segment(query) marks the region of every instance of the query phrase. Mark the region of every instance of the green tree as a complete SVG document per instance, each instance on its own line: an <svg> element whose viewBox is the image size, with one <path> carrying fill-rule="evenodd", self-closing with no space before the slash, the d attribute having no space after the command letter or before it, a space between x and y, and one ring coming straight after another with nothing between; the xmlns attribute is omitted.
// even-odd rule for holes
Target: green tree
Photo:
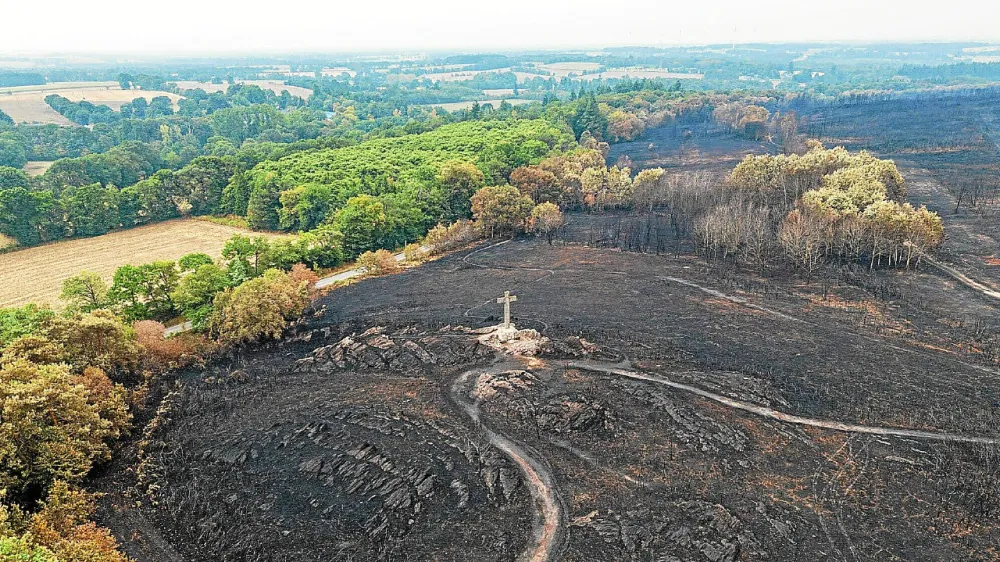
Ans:
<svg viewBox="0 0 1000 562"><path fill-rule="evenodd" d="M485 177L482 172L473 163L461 161L450 161L443 164L439 173L438 180L445 189L446 196L444 220L452 221L469 217L471 212L470 201L473 194L484 185Z"/></svg>
<svg viewBox="0 0 1000 562"><path fill-rule="evenodd" d="M247 172L237 171L223 190L222 197L220 204L220 210L225 213L241 216L246 216L252 188Z"/></svg>
<svg viewBox="0 0 1000 562"><path fill-rule="evenodd" d="M313 184L309 184L284 191L280 193L279 225L283 230L304 231L314 228L324 222L331 208L334 195L329 186Z"/></svg>
<svg viewBox="0 0 1000 562"><path fill-rule="evenodd" d="M77 275L64 280L60 298L68 303L72 309L87 312L107 306L108 287L99 274L85 271Z"/></svg>
<svg viewBox="0 0 1000 562"><path fill-rule="evenodd" d="M589 132L599 140L604 139L607 133L608 120L601 112L595 94L592 92L582 96L578 102L577 109L571 123L572 128L578 140L581 138L584 132Z"/></svg>
<svg viewBox="0 0 1000 562"><path fill-rule="evenodd" d="M212 263L207 263L199 266L191 273L181 278L177 287L170 296L179 311L198 328L204 327L211 310L211 304L216 294L230 287L230 278L228 272L222 268Z"/></svg>
<svg viewBox="0 0 1000 562"><path fill-rule="evenodd" d="M278 211L281 204L280 198L281 188L276 175L269 174L262 176L256 176L252 182L246 215L248 225L254 230L276 230L281 226Z"/></svg>
<svg viewBox="0 0 1000 562"><path fill-rule="evenodd" d="M472 198L472 209L473 215L482 231L492 237L513 236L524 231L528 219L534 206L534 202L528 197L523 195L514 187L507 185L495 187L485 187L479 190Z"/></svg>
<svg viewBox="0 0 1000 562"><path fill-rule="evenodd" d="M12 167L18 169L23 168L27 161L27 153L25 147L21 143L9 138L0 137L0 166Z"/></svg>
<svg viewBox="0 0 1000 562"><path fill-rule="evenodd" d="M167 96L157 96L150 101L146 112L146 116L151 118L153 117L170 116L174 113L171 99Z"/></svg>
<svg viewBox="0 0 1000 562"><path fill-rule="evenodd" d="M327 223L300 235L299 242L302 248L302 260L314 269L334 267L340 264L344 260L343 234L332 224Z"/></svg>
<svg viewBox="0 0 1000 562"><path fill-rule="evenodd" d="M178 193L182 195L191 206L191 213L195 215L213 214L220 211L224 191L236 171L236 159L207 156L202 156L195 159L175 174L175 179Z"/></svg>
<svg viewBox="0 0 1000 562"><path fill-rule="evenodd" d="M114 187L103 187L98 183L77 187L70 187L65 191L61 200L66 210L70 231L76 236L95 236L104 234L118 227L119 223L119 212L117 204L118 192Z"/></svg>
<svg viewBox="0 0 1000 562"><path fill-rule="evenodd" d="M236 266L250 277L256 277L262 274L264 270L263 263L264 256L270 251L270 244L267 239L261 236L252 238L236 234L223 245L222 256L228 261L229 268L232 269ZM236 279L238 283L242 279Z"/></svg>
<svg viewBox="0 0 1000 562"><path fill-rule="evenodd" d="M23 187L27 188L30 184L30 178L20 169L8 166L0 166L0 190L18 187Z"/></svg>
<svg viewBox="0 0 1000 562"><path fill-rule="evenodd" d="M60 237L65 233L59 203L50 192L33 192L21 186L9 189L0 189L0 232L14 237L24 247Z"/></svg>
<svg viewBox="0 0 1000 562"><path fill-rule="evenodd" d="M169 318L174 311L174 304L170 296L176 287L179 280L179 272L175 263L167 261L160 261L138 266L126 265L117 269L113 277L112 285L108 293L109 302L129 321L133 321L154 318Z"/></svg>
<svg viewBox="0 0 1000 562"><path fill-rule="evenodd" d="M343 248L346 256L355 257L366 251L379 249L383 239L388 229L388 218L384 204L379 198L369 195L359 195L349 199L343 208L338 211L334 219L334 226L343 236Z"/></svg>
<svg viewBox="0 0 1000 562"><path fill-rule="evenodd" d="M0 308L0 349L14 340L23 336L41 333L45 326L55 315L51 309L42 307L33 304L29 304L22 307L14 308Z"/></svg>
<svg viewBox="0 0 1000 562"><path fill-rule="evenodd" d="M199 268L200 266L213 264L214 260L206 254L202 253L192 253L181 257L177 263L181 272L192 272Z"/></svg>

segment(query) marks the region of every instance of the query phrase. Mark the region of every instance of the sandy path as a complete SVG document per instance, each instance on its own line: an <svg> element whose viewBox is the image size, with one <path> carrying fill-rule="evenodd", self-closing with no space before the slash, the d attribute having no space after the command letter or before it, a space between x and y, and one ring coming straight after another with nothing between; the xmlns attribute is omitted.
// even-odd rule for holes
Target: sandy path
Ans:
<svg viewBox="0 0 1000 562"><path fill-rule="evenodd" d="M985 296L994 299L1000 299L1000 292L992 289L972 279L960 271L952 267L942 263L924 254L922 259L939 270L950 276L964 285Z"/></svg>
<svg viewBox="0 0 1000 562"><path fill-rule="evenodd" d="M807 418L736 400L690 385L673 381L662 376L626 370L588 361L567 362L567 366L655 383L692 393L727 406L760 416L784 422L845 432L904 437L930 440L984 444L1000 444L1000 438L975 436L886 427L851 424L835 421Z"/></svg>
<svg viewBox="0 0 1000 562"><path fill-rule="evenodd" d="M456 379L451 388L451 397L483 431L489 442L519 466L525 478L525 483L529 488L537 511L533 527L533 539L531 545L520 555L519 560L530 562L546 562L555 559L561 551L566 538L564 509L557 492L554 476L542 462L532 456L521 446L512 440L490 429L481 421L477 404L469 400L467 387L470 378L482 374L499 373L512 367L508 365L500 365L482 369L474 369L463 373Z"/></svg>

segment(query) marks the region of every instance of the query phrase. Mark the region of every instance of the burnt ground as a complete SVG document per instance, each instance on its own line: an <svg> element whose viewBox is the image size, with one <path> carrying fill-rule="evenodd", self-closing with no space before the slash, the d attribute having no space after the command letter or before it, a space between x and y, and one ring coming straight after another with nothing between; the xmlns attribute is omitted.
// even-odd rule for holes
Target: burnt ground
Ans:
<svg viewBox="0 0 1000 562"><path fill-rule="evenodd" d="M770 143L742 138L725 131L710 121L708 116L699 113L680 117L677 121L647 131L637 140L612 144L607 160L613 164L622 156L628 156L634 163L633 170L660 167L668 171L703 171L722 174L729 173L747 154L773 154L779 148Z"/></svg>
<svg viewBox="0 0 1000 562"><path fill-rule="evenodd" d="M978 281L994 288L1000 287L1000 262L998 258L1000 235L1000 92L988 88L973 95L961 92L929 94L907 99L886 100L860 104L837 104L800 109L807 125L806 131L829 146L843 145L851 150L867 149L881 157L895 159L906 180L910 202L936 211L945 221L946 237L940 252L942 259L967 272Z"/></svg>
<svg viewBox="0 0 1000 562"><path fill-rule="evenodd" d="M452 397L449 389L465 371L492 363L493 354L453 327L496 324L499 307L490 300L507 289L516 293L515 323L540 330L556 342L578 335L604 350L593 359L608 366L627 359L629 368L787 414L849 423L1000 438L1000 373L954 329L948 302L965 302L971 313L986 313L991 305L933 273L894 277L896 298L882 302L855 285L833 283L808 286L729 273L723 278L692 257L646 255L529 240L510 242L451 256L395 276L362 281L325 296L322 317L311 319L290 342L236 355L202 373L187 373L167 404L164 424L151 434L142 472L142 512L185 560L513 560L531 548L538 509L518 465L494 445ZM997 560L1000 450L997 446L844 432L776 421L674 387L571 367L563 350L518 367L526 372L478 398L482 423L511 440L548 469L564 513L552 560ZM577 216L573 229L594 228L592 219ZM124 536L114 513L103 521ZM125 544L140 553L142 536ZM352 333L354 344L334 345Z"/></svg>
<svg viewBox="0 0 1000 562"><path fill-rule="evenodd" d="M320 301L323 310L283 343L248 349L164 384L171 393L142 439L139 467L112 466L95 484L109 493L98 515L137 560L649 560L666 561L837 560L1000 560L1000 446L950 441L939 434L1000 440L1000 378L996 304L930 267L908 272L842 271L808 285L797 279L715 269L673 240L664 255L635 254L585 246L621 221L616 217L580 215L554 247L533 239L483 246L388 277L364 280L333 292ZM941 258L987 284L1000 281L992 262L998 226L987 205L949 213L965 176L988 176L994 164L988 100L953 104L865 106L802 112L827 144L869 149L897 160L906 176L912 202L941 210L947 227ZM699 129L650 130L646 139L614 148L640 164L716 172L730 168L745 154L770 148ZM501 309L491 300L508 289L518 296L514 322L552 338L556 349L531 360L501 362L463 329L497 324ZM837 430L789 421L785 414L818 421L927 432L920 437ZM601 349L586 357L601 370L579 367L580 337Z"/></svg>

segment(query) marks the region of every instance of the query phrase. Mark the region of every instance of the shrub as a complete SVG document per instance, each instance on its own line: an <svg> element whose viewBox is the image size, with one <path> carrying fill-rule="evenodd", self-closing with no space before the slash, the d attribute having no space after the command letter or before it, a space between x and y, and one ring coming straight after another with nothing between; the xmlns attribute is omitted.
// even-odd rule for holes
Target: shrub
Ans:
<svg viewBox="0 0 1000 562"><path fill-rule="evenodd" d="M427 247L432 256L463 247L480 238L480 235L472 221L466 220L461 220L446 226L439 224L430 230L423 241L423 245Z"/></svg>
<svg viewBox="0 0 1000 562"><path fill-rule="evenodd" d="M411 243L404 247L403 252L405 260L410 263L419 263L424 260L426 254L419 243Z"/></svg>
<svg viewBox="0 0 1000 562"><path fill-rule="evenodd" d="M60 345L65 349L67 360L79 371L88 366L92 366L100 368L119 381L137 369L140 357L139 350L135 342L135 336L130 327L125 325L118 317L106 310L97 310L92 313L52 319L43 333L49 340Z"/></svg>
<svg viewBox="0 0 1000 562"><path fill-rule="evenodd" d="M370 275L379 275L393 273L400 269L400 265L393 254L387 250L382 249L373 252L369 251L362 254L357 260L357 265L366 273Z"/></svg>
<svg viewBox="0 0 1000 562"><path fill-rule="evenodd" d="M319 279L315 272L314 272L305 265L301 263L294 264L288 274L289 278L295 282L304 283L308 294L312 297L314 292L315 286Z"/></svg>
<svg viewBox="0 0 1000 562"><path fill-rule="evenodd" d="M220 344L227 345L241 344L267 338L279 338L290 320L300 317L310 302L309 281L298 280L291 275L277 270L268 270L263 276L247 281L233 289L228 289L215 297L212 314L209 320L209 328L212 334L216 335Z"/></svg>
<svg viewBox="0 0 1000 562"><path fill-rule="evenodd" d="M7 530L3 529L4 510L0 505L0 534L10 535L0 538L0 560L32 562L127 562L128 558L119 552L117 543L109 531L88 521L95 511L95 504L93 496L84 491L72 488L64 482L56 482L38 512L27 519L20 517L12 517L14 525L8 525Z"/></svg>
<svg viewBox="0 0 1000 562"><path fill-rule="evenodd" d="M109 441L118 437L128 421L128 414L120 387L116 387L97 369L75 378L65 365L38 365L21 360L0 366L0 408L3 412L3 422L0 426L0 489L5 488L16 494L23 494L31 490L46 490L55 480L78 481L87 475L93 463L110 459Z"/></svg>
<svg viewBox="0 0 1000 562"><path fill-rule="evenodd" d="M168 338L164 335L165 328L161 323L153 321L137 321L133 326L138 344L142 351L142 363L144 370L153 373L159 373L170 369L181 368L193 364L202 357L211 353L213 347L211 342L201 335L188 332Z"/></svg>
<svg viewBox="0 0 1000 562"><path fill-rule="evenodd" d="M533 232L545 236L550 245L555 235L564 224L564 219L563 214L555 203L547 202L537 205L532 209L530 221L530 227Z"/></svg>

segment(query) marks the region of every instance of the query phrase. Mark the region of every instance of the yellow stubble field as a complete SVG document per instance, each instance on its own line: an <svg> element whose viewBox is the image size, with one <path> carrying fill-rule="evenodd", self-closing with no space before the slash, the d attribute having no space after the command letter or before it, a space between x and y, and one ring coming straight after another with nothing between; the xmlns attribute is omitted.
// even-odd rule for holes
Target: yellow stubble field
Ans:
<svg viewBox="0 0 1000 562"><path fill-rule="evenodd" d="M97 237L68 240L15 251L0 255L0 307L19 306L30 302L60 307L59 295L64 280L83 271L91 271L100 274L109 284L115 269L126 264L138 265L159 260L175 260L186 254L200 252L218 258L226 241L237 233L256 235L260 234L196 219L178 219L152 225L111 233ZM270 238L278 238L284 235L264 234Z"/></svg>

